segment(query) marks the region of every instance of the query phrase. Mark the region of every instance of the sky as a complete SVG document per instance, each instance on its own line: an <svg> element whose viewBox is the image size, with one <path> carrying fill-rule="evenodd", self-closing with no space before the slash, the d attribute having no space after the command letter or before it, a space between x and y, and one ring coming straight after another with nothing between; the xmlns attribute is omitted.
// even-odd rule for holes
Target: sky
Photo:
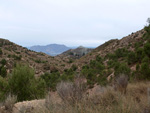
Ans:
<svg viewBox="0 0 150 113"><path fill-rule="evenodd" d="M8 39L9 40L25 47L36 45L44 45L56 43L57 44L64 44L71 47L76 46L96 47L107 41L111 39L120 39L123 37L128 35L141 29L146 25L146 21L148 17L150 17L149 13L150 9L149 4L150 4L150 0L0 0L0 38Z"/></svg>

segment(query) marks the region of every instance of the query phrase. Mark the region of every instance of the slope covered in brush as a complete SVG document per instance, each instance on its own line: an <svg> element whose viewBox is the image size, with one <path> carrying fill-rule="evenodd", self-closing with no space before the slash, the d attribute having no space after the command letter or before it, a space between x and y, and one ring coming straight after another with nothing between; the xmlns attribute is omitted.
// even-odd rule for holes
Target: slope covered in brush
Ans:
<svg viewBox="0 0 150 113"><path fill-rule="evenodd" d="M40 53L28 50L29 49L20 46L16 44L4 39L0 39L0 64L1 66L0 70L0 74L5 76L7 73L11 72L15 65L19 63L20 64L27 64L35 70L36 75L40 75L46 72L59 71L61 72L64 68L65 62L64 63L61 59L52 57L43 53Z"/></svg>
<svg viewBox="0 0 150 113"><path fill-rule="evenodd" d="M107 42L100 46L90 53L84 57L83 57L74 64L79 66L79 68L78 69L81 75L86 77L87 79L88 84L92 86L96 83L99 84L105 84L110 80L115 77L121 74L125 74L128 75L130 80L145 80L150 79L150 30L150 26L146 26L144 29L130 35L121 39L122 40L111 40Z"/></svg>
<svg viewBox="0 0 150 113"><path fill-rule="evenodd" d="M78 75L83 76L86 80L89 87L92 88L95 84L104 85L108 84L112 80L116 77L122 74L128 75L130 81L141 80L145 80L150 79L149 74L150 76L150 51L149 53L150 47L150 26L146 26L145 28L141 30L131 34L119 40L117 39L111 40L101 45L86 55L76 60L67 67L62 74L57 73L53 73L45 74L42 76L45 80L46 81L48 86L53 83L52 87L50 88L55 89L56 85L59 81L61 77L61 80L71 80ZM50 82L49 82L47 81L51 81L51 84Z"/></svg>

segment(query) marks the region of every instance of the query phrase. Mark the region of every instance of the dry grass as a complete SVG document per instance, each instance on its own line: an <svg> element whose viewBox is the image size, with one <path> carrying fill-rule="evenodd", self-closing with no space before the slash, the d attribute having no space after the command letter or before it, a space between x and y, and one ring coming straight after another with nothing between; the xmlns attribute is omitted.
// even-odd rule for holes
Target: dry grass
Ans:
<svg viewBox="0 0 150 113"><path fill-rule="evenodd" d="M119 91L123 94L126 94L126 91L128 83L128 76L123 74L119 75L116 79L114 83L114 89Z"/></svg>
<svg viewBox="0 0 150 113"><path fill-rule="evenodd" d="M128 85L127 92L126 94L123 94L118 91L113 90L113 88L107 87L100 93L98 95L96 94L87 98L82 99L82 101L78 103L77 102L74 106L67 104L62 103L50 105L52 107L48 107L51 109L46 109L41 112L44 113L150 113L150 108L148 100L147 89L150 88L150 83L147 83L141 82L139 83L133 83Z"/></svg>
<svg viewBox="0 0 150 113"><path fill-rule="evenodd" d="M84 94L85 96L85 91L86 89L85 84L83 80L85 78L77 77L76 77L74 81L75 82L61 82L57 85L56 90L57 88L57 92L62 100L63 100L63 102L71 104L74 104L79 102L82 101Z"/></svg>
<svg viewBox="0 0 150 113"><path fill-rule="evenodd" d="M128 84L127 90L126 94L122 94L120 91L116 91L111 87L102 87L96 88L99 90L97 91L96 91L87 97L88 96L83 95L82 100L75 103L69 103L64 102L64 99L60 97L57 93L50 93L47 97L44 105L43 106L39 106L40 110L35 108L30 112L28 113L150 113L150 105L148 101L148 96L147 89L150 88L150 83L148 82L139 82L137 83L132 83Z"/></svg>
<svg viewBox="0 0 150 113"><path fill-rule="evenodd" d="M6 99L3 103L0 108L0 112L3 113L12 113L14 105L17 101L17 97L13 95L9 94Z"/></svg>

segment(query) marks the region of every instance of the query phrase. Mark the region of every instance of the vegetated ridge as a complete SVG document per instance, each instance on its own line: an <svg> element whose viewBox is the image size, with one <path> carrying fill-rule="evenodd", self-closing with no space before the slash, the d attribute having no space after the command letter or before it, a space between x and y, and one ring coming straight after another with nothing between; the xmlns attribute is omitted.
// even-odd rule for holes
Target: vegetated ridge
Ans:
<svg viewBox="0 0 150 113"><path fill-rule="evenodd" d="M46 72L50 73L54 71L60 71L60 72L64 70L64 65L66 65L66 63L60 59L58 58L53 57L41 52L37 52L30 50L29 50L26 48L18 45L5 39L0 39L0 58L1 66L5 68L7 71L7 73L10 73L15 66L15 65L19 63L20 64L26 64L28 65L35 70L35 74L38 75L44 74Z"/></svg>
<svg viewBox="0 0 150 113"><path fill-rule="evenodd" d="M149 53L150 47L150 26L146 26L145 28L120 39L121 40L115 39L111 40L101 45L86 55L75 61L72 65L77 67L76 72L82 76L86 77L88 83L92 88L94 84L99 84L103 85L108 83L109 79L110 81L114 78L120 74L123 73L129 76L129 80L141 80L150 79L149 75L150 73L150 51Z"/></svg>
<svg viewBox="0 0 150 113"><path fill-rule="evenodd" d="M74 60L79 59L89 53L93 50L92 48L88 48L81 46L80 46L75 49L69 49L69 50L62 53L63 54L58 55L58 57L61 57L59 58L66 60L64 59L69 59L70 61L71 62L76 61Z"/></svg>

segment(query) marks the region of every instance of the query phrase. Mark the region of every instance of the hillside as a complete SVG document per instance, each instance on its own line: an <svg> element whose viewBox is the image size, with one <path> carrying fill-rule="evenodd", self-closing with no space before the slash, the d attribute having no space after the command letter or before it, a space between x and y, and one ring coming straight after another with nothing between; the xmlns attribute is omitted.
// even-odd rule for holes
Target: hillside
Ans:
<svg viewBox="0 0 150 113"><path fill-rule="evenodd" d="M60 71L60 72L63 71L65 63L61 59L52 57L43 53L39 52L35 52L27 49L27 48L22 47L14 43L4 39L0 39L0 48L1 54L0 61L2 66L2 62L4 62L4 67L6 68L7 72L7 73L11 72L13 68L14 68L17 63L26 64L27 64L35 70L35 74L38 75L44 74L45 72Z"/></svg>
<svg viewBox="0 0 150 113"><path fill-rule="evenodd" d="M118 39L114 39L107 42L106 42L98 47L87 54L78 59L73 60L71 59L67 55L72 51L67 51L66 55L67 57L58 56L55 58L59 58L68 63L70 64L66 66L64 72L60 75L62 75L63 80L71 80L78 75L84 77L87 81L89 88L93 88L95 84L100 85L105 85L110 83L111 84L117 76L120 76L120 74L124 74L128 76L130 81L134 81L141 80L150 79L149 74L150 76L150 51L149 53L150 47L150 26L146 26L145 28L141 30L131 34L119 40ZM54 74L50 75L52 74L48 75L46 76L51 76ZM57 81L60 78L56 78Z"/></svg>
<svg viewBox="0 0 150 113"><path fill-rule="evenodd" d="M65 61L69 60L68 62L70 63L63 74L65 77L65 79L69 79L72 80L76 75L80 75L86 78L88 84L91 89L95 84L101 85L105 85L112 82L115 78L121 74L124 74L128 76L130 81L132 81L150 79L149 75L150 73L150 51L149 53L150 47L150 26L146 26L145 28L129 35L119 40L117 39L113 39L107 42L106 42L82 57L73 61L68 59L70 58L68 57L63 57L61 58ZM72 51L68 51L66 54L70 53Z"/></svg>
<svg viewBox="0 0 150 113"><path fill-rule="evenodd" d="M93 84L98 82L97 80L101 81L101 79L105 79L104 81L110 76L114 76L117 72L121 66L122 63L124 67L125 66L128 66L127 70L130 71L130 74L133 74L133 71L136 71L136 66L137 64L142 65L141 62L143 58L139 55L146 50L141 49L139 49L144 47L145 43L148 43L149 39L149 27L144 27L146 28L139 31L138 31L120 39L121 40L115 39L111 40L101 45L95 49L89 49L82 47L78 47L77 49L73 49L69 50L58 56L54 57L49 56L43 53L38 53L27 49L13 43L7 40L2 39L0 40L2 53L0 61L4 60L5 58L6 62L5 68L6 68L8 73L11 72L16 63L28 63L29 65L35 69L36 75L40 75L45 73L47 72L49 73L54 72L58 70L60 74L64 75L65 79L73 79L73 77L77 74L84 75L89 81L93 81L93 82L89 84ZM146 58L147 54L147 53L143 54ZM90 78L89 76L90 73Z"/></svg>
<svg viewBox="0 0 150 113"><path fill-rule="evenodd" d="M51 44L44 46L39 46L41 45L29 47L29 49L37 52L42 52L52 56L55 56L60 54L70 49L70 48L64 45L56 44Z"/></svg>
<svg viewBox="0 0 150 113"><path fill-rule="evenodd" d="M123 73L129 76L129 80L140 80L149 79L150 69L150 51L149 53L150 47L150 26L146 26L145 28L141 30L131 34L119 40L118 39L114 39L107 42L106 42L95 49L91 52L77 60L71 64L77 66L77 68L76 72L85 77L86 77L87 81L91 88L95 84L99 84L104 85L108 83L108 80L112 80L114 77L118 76Z"/></svg>
<svg viewBox="0 0 150 113"><path fill-rule="evenodd" d="M92 49L83 47L84 46L79 46L79 47L75 49L71 49L67 51L66 51L61 54L63 57L68 56L68 57L78 59L90 52L92 51Z"/></svg>
<svg viewBox="0 0 150 113"><path fill-rule="evenodd" d="M64 52L61 54L55 57L59 57L57 58L64 60L66 62L70 63L71 65L72 62L76 62L76 60L81 58L81 57L85 56L94 49L90 48L87 48L82 46L80 46L74 49L69 49L69 50Z"/></svg>
<svg viewBox="0 0 150 113"><path fill-rule="evenodd" d="M135 44L140 43L144 43L143 36L145 32L143 28L142 30L138 31L127 36L122 38L123 39L117 40L119 39L113 39L108 41L96 48L91 52L85 56L84 56L75 63L75 64L80 65L84 65L90 62L90 60L92 60L96 59L96 56L99 55L103 57L107 55L108 54L112 53L116 50L120 48L125 48L129 50L134 51L135 49Z"/></svg>
<svg viewBox="0 0 150 113"><path fill-rule="evenodd" d="M65 112L72 113L81 111L88 112L88 111L95 112L108 112L131 113L135 112L140 113L146 113L150 111L148 99L150 93L149 89L150 71L150 25L143 29L125 37L119 40L117 39L111 40L101 45L86 55L78 59L74 60L74 62L68 62L60 57L51 57L47 55L42 53L38 53L30 51L7 40L1 39L0 42L1 50L0 48L1 62L1 73L0 82L1 86L0 99L1 101L5 100L3 106L0 106L0 111L10 111L10 113L19 111L18 113L27 111L32 112L32 111L37 112L52 112L52 111L60 113ZM7 68L7 71L11 71L11 68L15 67L16 63L26 63L28 62L30 66L42 72L48 72L38 77L35 78L31 68L23 66L16 66L15 70L12 74L12 76L4 76L5 68ZM45 96L49 90L50 92L46 98ZM48 69L43 67L48 64ZM11 92L11 93L15 95L7 95ZM23 101L27 100L33 100L24 102ZM43 99L41 100L34 100L35 99ZM16 104L15 102L21 102ZM38 107L42 105L42 108ZM43 60L46 59L47 61Z"/></svg>

